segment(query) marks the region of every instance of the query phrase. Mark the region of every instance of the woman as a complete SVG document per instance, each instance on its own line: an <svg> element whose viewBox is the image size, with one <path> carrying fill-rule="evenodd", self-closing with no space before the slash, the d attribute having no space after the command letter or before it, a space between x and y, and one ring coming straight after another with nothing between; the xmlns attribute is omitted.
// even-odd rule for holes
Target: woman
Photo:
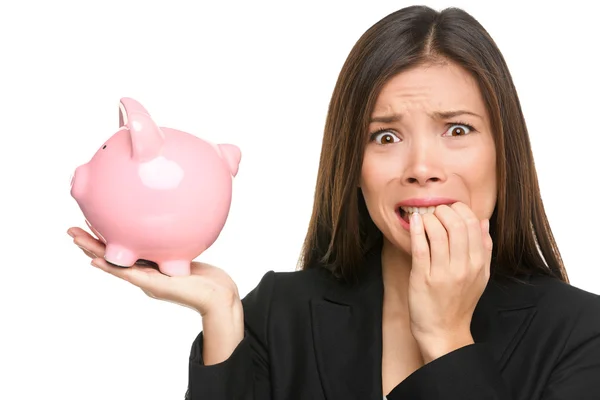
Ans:
<svg viewBox="0 0 600 400"><path fill-rule="evenodd" d="M301 270L288 273L267 272L257 287L241 301L235 285L223 270L197 262L190 277L170 278L143 266L124 269L108 265L103 259L103 245L78 227L68 230L96 266L143 289L148 295L194 308L202 315L203 329L191 348L188 399L382 399L480 399L525 400L600 399L600 296L570 286L541 201L527 130L513 82L503 57L483 27L466 12L453 8L438 12L426 7L407 7L385 17L366 32L351 51L335 87L326 123L313 213L304 247Z"/></svg>

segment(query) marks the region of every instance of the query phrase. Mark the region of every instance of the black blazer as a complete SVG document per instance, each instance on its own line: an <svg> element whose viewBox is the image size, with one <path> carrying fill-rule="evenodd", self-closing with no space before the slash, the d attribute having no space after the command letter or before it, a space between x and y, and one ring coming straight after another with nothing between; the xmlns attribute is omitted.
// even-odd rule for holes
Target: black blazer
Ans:
<svg viewBox="0 0 600 400"><path fill-rule="evenodd" d="M202 365L202 331L193 343L189 363L189 381L186 400L382 400L382 313L383 291L380 256L379 252L367 260L370 273L358 286L351 287L337 282L323 269L278 273L271 271L265 274L258 286L243 299L245 318L245 337L228 360L216 365ZM600 400L600 297L548 277L529 277L526 284L490 281L474 312L471 329L475 344L456 350L420 368L394 388L387 398L391 400Z"/></svg>

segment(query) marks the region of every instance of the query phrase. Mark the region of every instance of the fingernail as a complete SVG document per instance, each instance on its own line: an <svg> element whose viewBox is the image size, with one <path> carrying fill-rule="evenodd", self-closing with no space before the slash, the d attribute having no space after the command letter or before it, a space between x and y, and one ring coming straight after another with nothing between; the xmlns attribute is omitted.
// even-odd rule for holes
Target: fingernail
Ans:
<svg viewBox="0 0 600 400"><path fill-rule="evenodd" d="M67 233L70 237L74 238L75 237L73 233L69 230L68 229Z"/></svg>
<svg viewBox="0 0 600 400"><path fill-rule="evenodd" d="M413 212L411 216L411 223L416 223L420 222L420 218L421 218L420 214L417 212Z"/></svg>
<svg viewBox="0 0 600 400"><path fill-rule="evenodd" d="M99 265L96 264L94 260L92 260L90 264L95 267L99 268Z"/></svg>

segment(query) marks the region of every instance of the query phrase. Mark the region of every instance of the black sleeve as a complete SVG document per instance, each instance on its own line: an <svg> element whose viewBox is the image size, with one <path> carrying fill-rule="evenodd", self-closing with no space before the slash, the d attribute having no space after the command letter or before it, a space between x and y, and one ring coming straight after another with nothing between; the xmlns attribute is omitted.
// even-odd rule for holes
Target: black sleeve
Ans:
<svg viewBox="0 0 600 400"><path fill-rule="evenodd" d="M393 389L387 397L388 400L397 400L409 398L415 400L437 399L442 400L514 400L495 364L490 352L485 344L477 343L453 351L435 360L419 369ZM555 366L540 400L600 400L600 296L594 296L592 301L581 311L559 360ZM520 388L513 388L517 393ZM526 398L524 394L518 398Z"/></svg>
<svg viewBox="0 0 600 400"><path fill-rule="evenodd" d="M509 391L496 367L494 359L485 344L477 343L460 348L434 360L417 370L392 390L387 397L388 400L399 400L409 398L413 400L428 400L432 399L447 400L512 400Z"/></svg>
<svg viewBox="0 0 600 400"><path fill-rule="evenodd" d="M202 359L203 339L203 331L198 335L192 345L189 361L189 367L188 388L185 396L185 400L267 400L271 398L267 329L270 311L271 300L276 274L272 271L268 271L263 277L257 287L250 292L243 300L245 333L243 339L228 359L218 364L205 366Z"/></svg>

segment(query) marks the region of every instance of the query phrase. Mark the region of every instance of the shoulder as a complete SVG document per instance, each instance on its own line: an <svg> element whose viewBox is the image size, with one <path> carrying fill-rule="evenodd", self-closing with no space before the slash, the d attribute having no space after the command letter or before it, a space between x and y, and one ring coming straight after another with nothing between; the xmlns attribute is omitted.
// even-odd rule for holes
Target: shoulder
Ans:
<svg viewBox="0 0 600 400"><path fill-rule="evenodd" d="M505 286L505 299L504 304L523 305L535 306L535 319L539 329L556 330L571 336L577 336L577 334L596 336L600 335L600 295L584 290L573 285L552 277L540 276L532 276L523 283L515 283Z"/></svg>
<svg viewBox="0 0 600 400"><path fill-rule="evenodd" d="M574 317L583 313L592 313L597 312L596 317L600 319L600 295L582 289L570 284L551 277L536 276L529 278L529 283L534 291L536 305L541 310L551 311L556 315L560 315Z"/></svg>
<svg viewBox="0 0 600 400"><path fill-rule="evenodd" d="M554 278L542 277L536 277L531 280L531 284L535 287L536 292L537 312L547 320L553 320L557 323L561 323L571 328L571 336L577 336L577 334L599 336L600 334L600 295L582 289Z"/></svg>
<svg viewBox="0 0 600 400"><path fill-rule="evenodd" d="M333 281L328 271L322 268L288 272L279 272L269 271L264 274L257 285L242 299L244 314L244 322L247 332L252 332L254 336L261 337L266 341L270 324L274 321L279 321L288 325L303 324L309 316L309 309L308 305L313 298L321 296Z"/></svg>
<svg viewBox="0 0 600 400"><path fill-rule="evenodd" d="M336 283L330 272L322 268L313 268L315 269L302 270L287 272L281 272L269 271L264 274L255 288L250 291L242 300L244 304L250 306L259 303L270 302L274 298L288 302L308 300L312 297L320 295L331 285Z"/></svg>
<svg viewBox="0 0 600 400"><path fill-rule="evenodd" d="M337 284L330 272L323 268L316 268L312 269L302 270L287 272L281 272L269 271L263 275L259 282L242 300L246 313L256 309L263 313L268 313L273 305L279 308L284 307L289 311L292 311L294 307L303 306L312 298L322 296L329 286Z"/></svg>
<svg viewBox="0 0 600 400"><path fill-rule="evenodd" d="M600 352L600 296L554 278L542 277L536 277L529 280L535 293L535 310L533 319L531 323L532 341L529 345L529 349L543 348L546 357L555 357L556 363L556 376L572 376L575 370L583 373L579 379L585 380L598 373Z"/></svg>

